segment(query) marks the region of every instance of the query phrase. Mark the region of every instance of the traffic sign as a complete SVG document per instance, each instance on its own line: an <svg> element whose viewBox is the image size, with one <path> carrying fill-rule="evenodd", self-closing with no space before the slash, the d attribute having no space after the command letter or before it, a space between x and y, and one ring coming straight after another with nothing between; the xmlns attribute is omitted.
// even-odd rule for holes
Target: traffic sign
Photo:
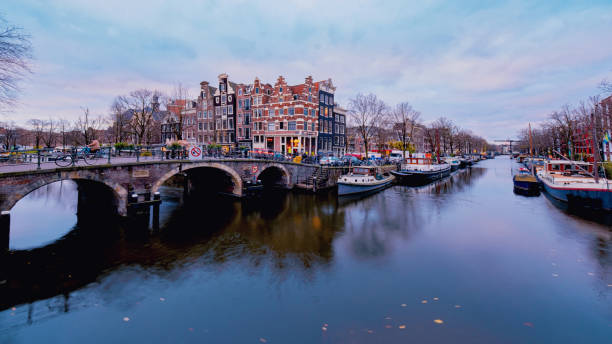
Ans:
<svg viewBox="0 0 612 344"><path fill-rule="evenodd" d="M257 165L253 165L251 169L252 169L252 173L254 174L257 173L258 169L258 166Z"/></svg>
<svg viewBox="0 0 612 344"><path fill-rule="evenodd" d="M202 159L202 152L201 148L196 146L192 146L189 150L189 160L198 160Z"/></svg>

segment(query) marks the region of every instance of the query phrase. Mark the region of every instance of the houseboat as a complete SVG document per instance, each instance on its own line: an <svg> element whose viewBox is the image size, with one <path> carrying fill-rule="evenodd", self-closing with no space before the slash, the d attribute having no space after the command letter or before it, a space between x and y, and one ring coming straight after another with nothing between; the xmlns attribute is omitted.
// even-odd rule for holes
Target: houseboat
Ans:
<svg viewBox="0 0 612 344"><path fill-rule="evenodd" d="M537 173L537 177L546 192L554 198L564 202L571 206L578 206L612 211L612 191L611 186L606 178L599 178L598 171L594 171L592 163L566 160L552 160L546 162L543 168Z"/></svg>
<svg viewBox="0 0 612 344"><path fill-rule="evenodd" d="M393 176L387 173L382 173L380 167L372 166L355 166L357 167L352 167L350 173L340 176L337 183L338 187L338 196L349 195L353 195L371 192L379 190L389 185L394 180Z"/></svg>
<svg viewBox="0 0 612 344"><path fill-rule="evenodd" d="M401 165L400 170L390 172L397 178L399 182L409 184L425 184L442 178L449 175L451 171L451 165L445 162L441 163L437 163L430 157L411 157L406 159L405 163Z"/></svg>

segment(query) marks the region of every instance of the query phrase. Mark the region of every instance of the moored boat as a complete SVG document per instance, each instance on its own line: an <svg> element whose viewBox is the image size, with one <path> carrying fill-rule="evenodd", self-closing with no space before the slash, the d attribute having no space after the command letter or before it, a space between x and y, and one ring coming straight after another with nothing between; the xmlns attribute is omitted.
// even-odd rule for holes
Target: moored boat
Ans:
<svg viewBox="0 0 612 344"><path fill-rule="evenodd" d="M513 176L513 180L514 190L519 193L530 194L539 194L540 187L538 181L536 177L530 173L528 169L522 167L519 169L519 173Z"/></svg>
<svg viewBox="0 0 612 344"><path fill-rule="evenodd" d="M451 166L447 163L436 163L429 157L421 158L423 157L411 157L406 159L405 163L401 165L400 171L390 171L398 180L400 183L413 184L417 185L420 184L425 184L442 178L449 175L451 171Z"/></svg>
<svg viewBox="0 0 612 344"><path fill-rule="evenodd" d="M612 211L612 190L607 179L599 177L593 167L593 163L565 160L552 160L545 163L544 168L538 172L537 177L546 192L551 196L558 200L565 202L571 206L577 206Z"/></svg>
<svg viewBox="0 0 612 344"><path fill-rule="evenodd" d="M451 172L458 170L461 164L460 160L458 158L454 157L446 157L444 158L443 158L445 162L449 164L451 167Z"/></svg>
<svg viewBox="0 0 612 344"><path fill-rule="evenodd" d="M379 167L373 166L360 166L356 167L352 167L351 172L347 174L340 176L337 183L338 187L338 196L348 195L352 195L376 191L388 186L394 179L393 175L386 173L382 173Z"/></svg>

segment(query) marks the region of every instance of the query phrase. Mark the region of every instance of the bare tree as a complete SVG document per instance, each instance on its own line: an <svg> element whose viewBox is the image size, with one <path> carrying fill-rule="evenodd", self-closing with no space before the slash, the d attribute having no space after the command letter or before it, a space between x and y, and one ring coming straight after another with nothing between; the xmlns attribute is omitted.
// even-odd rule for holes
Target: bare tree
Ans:
<svg viewBox="0 0 612 344"><path fill-rule="evenodd" d="M128 100L123 96L117 96L113 101L111 108L111 112L110 119L112 123L112 139L115 143L122 142L126 141L130 134L130 121L128 107Z"/></svg>
<svg viewBox="0 0 612 344"><path fill-rule="evenodd" d="M101 116L95 117L90 114L89 108L82 108L84 114L76 120L75 125L75 130L78 131L80 136L83 140L82 144L90 144L93 140L98 138L97 136L104 122L103 118ZM77 144L81 143L80 139Z"/></svg>
<svg viewBox="0 0 612 344"><path fill-rule="evenodd" d="M418 123L420 116L420 112L414 110L408 102L403 102L396 105L392 112L393 122L393 128L401 142L402 153L404 159L408 145L412 142L415 128Z"/></svg>
<svg viewBox="0 0 612 344"><path fill-rule="evenodd" d="M373 94L364 95L360 93L354 98L349 100L349 113L351 120L355 126L359 137L363 141L366 159L368 159L368 151L369 145L376 133L376 128L384 121L387 107L385 103Z"/></svg>
<svg viewBox="0 0 612 344"><path fill-rule="evenodd" d="M12 25L0 17L0 110L11 107L15 102L19 90L18 81L30 72L29 63L31 56L31 47L29 35L25 34L21 28Z"/></svg>
<svg viewBox="0 0 612 344"><path fill-rule="evenodd" d="M62 148L65 149L67 145L68 141L69 123L66 119L61 119L57 121L57 126L60 133Z"/></svg>
<svg viewBox="0 0 612 344"><path fill-rule="evenodd" d="M606 79L602 80L599 86L600 89L604 92L611 93L612 91L612 81L610 81Z"/></svg>
<svg viewBox="0 0 612 344"><path fill-rule="evenodd" d="M0 131L2 140L2 144L7 151L13 148L17 145L17 140L19 135L18 133L18 129L14 122L10 121L11 122L0 123Z"/></svg>
<svg viewBox="0 0 612 344"><path fill-rule="evenodd" d="M152 111L153 111L152 104L154 97L159 97L160 93L157 91L153 91L146 89L140 89L130 93L127 99L127 103L132 116L130 120L130 126L136 139L136 143L140 145L147 137L147 132L152 130L154 122Z"/></svg>
<svg viewBox="0 0 612 344"><path fill-rule="evenodd" d="M45 145L47 148L51 148L55 146L56 138L57 122L52 119L48 119L50 120L44 122L43 125L44 130L43 135L43 141Z"/></svg>
<svg viewBox="0 0 612 344"><path fill-rule="evenodd" d="M189 90L185 87L180 82L176 84L174 89L172 99L177 103L179 108L177 121L177 125L173 126L177 140L182 140L182 132L183 134L185 120L184 119L184 113L187 108L187 105L190 97Z"/></svg>
<svg viewBox="0 0 612 344"><path fill-rule="evenodd" d="M30 119L29 121L28 119L28 123L32 128L32 132L34 136L34 147L36 148L40 148L41 146L41 142L43 138L44 128L44 121L39 119Z"/></svg>

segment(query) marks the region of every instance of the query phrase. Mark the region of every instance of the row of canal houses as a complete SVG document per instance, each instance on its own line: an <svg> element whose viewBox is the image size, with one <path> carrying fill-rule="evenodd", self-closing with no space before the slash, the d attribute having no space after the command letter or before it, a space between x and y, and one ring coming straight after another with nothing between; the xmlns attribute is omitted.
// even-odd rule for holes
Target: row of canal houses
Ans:
<svg viewBox="0 0 612 344"><path fill-rule="evenodd" d="M173 129L177 118L182 118L182 139L197 145L220 144L224 149L241 148L272 150L284 154L332 154L340 156L346 153L346 111L338 106L334 101L335 87L330 79L315 82L311 76L306 77L302 84L288 85L284 77L279 75L274 85L262 82L258 77L250 84L231 82L227 74L219 74L217 83L213 86L207 81L200 82L200 91L197 99L184 101L178 100L171 101L168 105L169 116L162 122L162 139L167 142L176 139ZM177 116L179 111L183 116Z"/></svg>

